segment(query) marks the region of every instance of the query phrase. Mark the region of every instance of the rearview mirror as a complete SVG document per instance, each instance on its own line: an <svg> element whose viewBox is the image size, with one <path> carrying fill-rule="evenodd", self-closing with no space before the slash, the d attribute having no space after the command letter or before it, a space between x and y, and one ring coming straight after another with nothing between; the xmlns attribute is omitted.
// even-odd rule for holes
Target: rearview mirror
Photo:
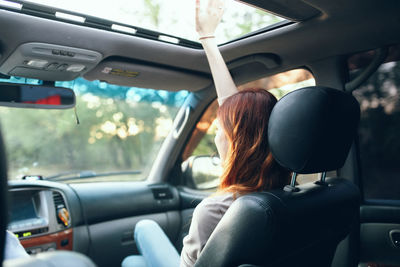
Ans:
<svg viewBox="0 0 400 267"><path fill-rule="evenodd" d="M75 95L72 89L50 86L4 83L0 83L0 106L16 107L21 108L34 108L57 109L63 109L75 107Z"/></svg>

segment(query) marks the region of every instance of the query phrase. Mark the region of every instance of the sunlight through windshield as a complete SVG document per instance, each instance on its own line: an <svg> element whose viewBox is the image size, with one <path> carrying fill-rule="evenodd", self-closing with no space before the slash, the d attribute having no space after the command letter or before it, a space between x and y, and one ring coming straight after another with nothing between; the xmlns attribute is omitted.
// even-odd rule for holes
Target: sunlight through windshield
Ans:
<svg viewBox="0 0 400 267"><path fill-rule="evenodd" d="M73 109L59 110L23 109L0 107L0 113L4 137L7 145L7 157L9 161L9 179L19 179L25 176L34 176L51 177L63 180L69 177L73 180L79 178L92 181L111 180L115 181L128 180L142 180L146 178L161 145L166 137L172 129L174 117L188 95L187 91L172 92L157 90L118 86L96 81L91 82L81 78L70 82L56 82L56 86L72 88L76 94L76 109L80 124L76 124L76 117ZM11 82L16 82L19 78L14 78Z"/></svg>

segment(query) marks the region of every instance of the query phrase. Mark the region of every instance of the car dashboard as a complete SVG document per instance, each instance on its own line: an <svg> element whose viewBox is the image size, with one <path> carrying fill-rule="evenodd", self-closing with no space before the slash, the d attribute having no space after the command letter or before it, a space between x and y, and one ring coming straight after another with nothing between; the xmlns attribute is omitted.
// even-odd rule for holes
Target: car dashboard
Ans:
<svg viewBox="0 0 400 267"><path fill-rule="evenodd" d="M71 209L69 205L70 201L67 200L66 194L69 193L70 196L74 196L73 192L66 186L62 184L43 182L39 185L29 181L11 181L9 184L9 205L8 218L9 220L8 229L18 237L21 243L29 254L35 254L46 251L59 250L73 250L73 231L72 222L78 222L74 216L70 214Z"/></svg>
<svg viewBox="0 0 400 267"><path fill-rule="evenodd" d="M42 180L8 180L9 194L8 230L17 235L22 245L29 254L37 254L45 251L60 250L70 250L88 255L99 266L119 266L124 257L138 253L133 235L133 229L136 223L143 219L152 219L158 223L174 243L182 245L182 239L187 233L193 209L204 197L203 195L196 197L192 194L186 196L175 187L164 183L138 182L114 182L76 183L66 184L58 182Z"/></svg>

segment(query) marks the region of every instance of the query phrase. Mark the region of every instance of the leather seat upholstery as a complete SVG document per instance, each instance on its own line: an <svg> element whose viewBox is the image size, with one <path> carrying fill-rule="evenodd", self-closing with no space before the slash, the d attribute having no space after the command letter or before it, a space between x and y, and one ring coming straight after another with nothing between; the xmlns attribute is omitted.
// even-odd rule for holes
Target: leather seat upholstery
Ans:
<svg viewBox="0 0 400 267"><path fill-rule="evenodd" d="M237 266L241 265L252 266L330 266L338 243L349 233L359 210L359 192L357 187L346 179L334 177L314 183L310 183L294 187L294 182L283 190L274 190L248 194L237 199L228 210L208 240L195 266ZM324 172L340 168L344 163L357 129L360 114L358 103L351 95L334 89L316 86L300 89L285 96L277 103L272 112L269 124L269 146L276 160L283 166L296 173L306 173Z"/></svg>

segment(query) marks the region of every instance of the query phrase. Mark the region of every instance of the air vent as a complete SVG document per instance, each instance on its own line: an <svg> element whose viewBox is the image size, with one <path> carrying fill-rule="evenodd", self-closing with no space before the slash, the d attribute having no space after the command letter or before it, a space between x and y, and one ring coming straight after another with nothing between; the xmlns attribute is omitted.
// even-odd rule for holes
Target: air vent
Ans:
<svg viewBox="0 0 400 267"><path fill-rule="evenodd" d="M56 211L56 213L58 209L66 208L65 202L61 194L61 193L54 191L53 192L53 198Z"/></svg>
<svg viewBox="0 0 400 267"><path fill-rule="evenodd" d="M152 191L155 199L159 200L166 199L172 199L173 197L173 195L170 189L171 188L165 187L162 187L158 188L152 188Z"/></svg>

